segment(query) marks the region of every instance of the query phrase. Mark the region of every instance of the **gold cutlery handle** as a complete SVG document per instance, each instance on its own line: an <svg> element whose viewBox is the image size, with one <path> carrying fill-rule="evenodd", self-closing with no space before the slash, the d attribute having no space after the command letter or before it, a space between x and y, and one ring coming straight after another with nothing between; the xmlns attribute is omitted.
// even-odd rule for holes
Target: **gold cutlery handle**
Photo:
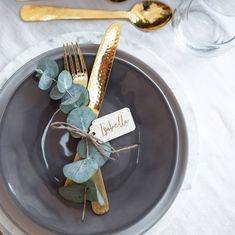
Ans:
<svg viewBox="0 0 235 235"><path fill-rule="evenodd" d="M109 11L91 10L72 8L56 7L52 6L34 5L26 5L21 8L20 15L22 20L27 21L44 21L59 20L63 20L70 19L68 20L79 19L125 19L129 18L128 12L120 11Z"/></svg>
<svg viewBox="0 0 235 235"><path fill-rule="evenodd" d="M93 201L91 202L92 206L92 209L95 214L102 215L108 212L109 210L109 201L108 199L106 190L102 174L101 169L99 168L96 173L92 178L92 180L97 186L104 200L104 205L100 205L98 201Z"/></svg>

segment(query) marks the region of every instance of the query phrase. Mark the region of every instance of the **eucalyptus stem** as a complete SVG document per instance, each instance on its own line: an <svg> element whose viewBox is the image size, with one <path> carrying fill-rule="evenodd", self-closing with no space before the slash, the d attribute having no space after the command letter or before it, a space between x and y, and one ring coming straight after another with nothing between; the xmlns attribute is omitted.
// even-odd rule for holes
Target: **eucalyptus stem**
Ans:
<svg viewBox="0 0 235 235"><path fill-rule="evenodd" d="M100 153L102 155L106 157L106 154L104 153L113 153L119 156L119 152L120 152L132 149L139 147L139 144L136 144L124 147L120 149L116 149L109 144L106 143L96 137L92 134L87 133L75 126L65 122L53 122L51 125L53 128L62 129L66 130L73 134L81 136L82 138L88 140L86 141L91 141L91 142L94 146ZM109 150L105 149L104 146L105 146L111 149ZM109 155L109 159L115 160L113 157L112 159ZM87 152L87 158L88 156L88 150ZM88 143L87 146L88 148Z"/></svg>
<svg viewBox="0 0 235 235"><path fill-rule="evenodd" d="M82 216L82 220L81 218L82 222L84 222L86 209L86 197L87 187L85 187L84 198L83 211Z"/></svg>

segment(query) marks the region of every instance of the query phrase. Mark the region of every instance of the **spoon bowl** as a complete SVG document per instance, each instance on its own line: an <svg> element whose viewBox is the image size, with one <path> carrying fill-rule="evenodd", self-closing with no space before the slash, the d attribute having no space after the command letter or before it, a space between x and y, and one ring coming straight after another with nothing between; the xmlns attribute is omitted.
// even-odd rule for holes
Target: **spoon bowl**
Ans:
<svg viewBox="0 0 235 235"><path fill-rule="evenodd" d="M133 25L143 30L152 30L157 29L165 25L172 17L172 12L171 8L167 5L161 2L153 1L144 1L135 4L129 13L129 19Z"/></svg>

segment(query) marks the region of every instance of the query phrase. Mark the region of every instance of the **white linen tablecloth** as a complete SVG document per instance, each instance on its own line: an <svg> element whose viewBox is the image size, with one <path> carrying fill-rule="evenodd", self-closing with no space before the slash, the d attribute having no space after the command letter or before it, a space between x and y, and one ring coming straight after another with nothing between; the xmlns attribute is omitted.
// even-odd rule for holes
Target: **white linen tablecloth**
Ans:
<svg viewBox="0 0 235 235"><path fill-rule="evenodd" d="M150 235L231 235L235 234L235 103L235 49L231 50L225 54L212 58L199 58L182 51L174 39L174 34L170 25L156 31L145 33L139 31L126 21L123 21L123 27L122 36L129 40L133 37L138 38L139 44L151 49L167 63L179 77L181 85L191 102L195 113L198 127L200 147L200 155L197 170L192 187L188 196L188 200L183 203L177 205L178 215L169 219L169 224L161 233L155 225L145 234ZM0 0L0 72L16 56L29 47L39 42L62 34L71 32L104 30L110 25L111 21L67 21L40 23L23 23L19 17L19 9L24 3L17 3L13 0ZM121 3L112 3L107 0L60 0L49 2L45 1L40 3L86 8L119 10L124 9L128 10L137 1L131 0ZM167 0L169 4L175 7L177 3L172 0ZM0 230L5 231L0 224Z"/></svg>

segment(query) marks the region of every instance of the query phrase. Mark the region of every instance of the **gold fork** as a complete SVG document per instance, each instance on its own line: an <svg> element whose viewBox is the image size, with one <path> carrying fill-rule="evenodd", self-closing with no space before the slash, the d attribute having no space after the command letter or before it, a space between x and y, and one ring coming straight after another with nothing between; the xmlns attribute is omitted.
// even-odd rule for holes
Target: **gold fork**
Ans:
<svg viewBox="0 0 235 235"><path fill-rule="evenodd" d="M64 66L65 70L69 71L71 74L73 78L73 83L76 84L80 84L86 87L87 87L88 81L88 75L87 70L83 56L82 52L78 44L78 43L73 44L72 42L70 46L69 44L64 45ZM91 202L93 212L98 215L106 213L109 209L109 204L105 186L104 183L102 174L100 169L99 168L97 172L92 178L92 180L96 183L99 190L105 202L106 203L102 206L96 201ZM67 178L64 184L65 186L72 185L73 181ZM79 155L77 154L76 153L74 160L74 161L78 161L81 159ZM74 63L75 61L75 65L74 67ZM73 59L74 56L74 61Z"/></svg>
<svg viewBox="0 0 235 235"><path fill-rule="evenodd" d="M84 59L83 55L79 46L78 43L73 44L72 42L70 45L68 43L64 45L64 66L65 70L69 71L72 76L74 85L75 84L80 84L84 86L85 87L87 87L88 81L88 75L87 70ZM73 59L74 56L74 61ZM74 65L75 63L75 67Z"/></svg>

